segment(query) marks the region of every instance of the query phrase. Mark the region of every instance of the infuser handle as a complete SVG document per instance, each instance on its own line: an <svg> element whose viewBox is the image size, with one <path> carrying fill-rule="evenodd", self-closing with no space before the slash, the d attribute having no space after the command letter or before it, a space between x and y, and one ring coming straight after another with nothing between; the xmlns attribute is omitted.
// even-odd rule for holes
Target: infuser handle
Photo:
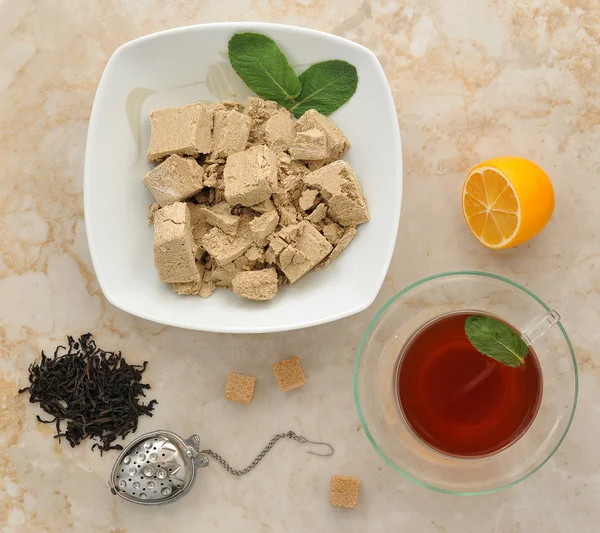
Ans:
<svg viewBox="0 0 600 533"><path fill-rule="evenodd" d="M197 434L193 434L184 441L188 446L185 452L187 456L191 458L196 468L202 468L208 466L209 462L208 456L200 451L200 438Z"/></svg>

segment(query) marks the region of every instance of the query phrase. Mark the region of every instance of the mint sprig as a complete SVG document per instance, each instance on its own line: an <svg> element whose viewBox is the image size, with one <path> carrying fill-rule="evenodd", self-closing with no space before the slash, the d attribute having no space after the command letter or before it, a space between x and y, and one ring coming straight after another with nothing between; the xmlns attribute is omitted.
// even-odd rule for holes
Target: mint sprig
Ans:
<svg viewBox="0 0 600 533"><path fill-rule="evenodd" d="M528 346L516 332L507 325L500 321L489 317L478 315L468 316L465 322L465 332L468 339L475 348L481 353L510 367L518 367L524 363L525 358L529 352Z"/></svg>
<svg viewBox="0 0 600 533"><path fill-rule="evenodd" d="M273 40L263 35L254 33L242 33L233 35L228 44L229 61L236 72L249 88L262 98L275 101L281 105L293 105L295 97L299 95L301 90L301 83L290 65L286 57Z"/></svg>
<svg viewBox="0 0 600 533"><path fill-rule="evenodd" d="M289 108L298 118L309 109L316 109L324 115L329 115L350 99L356 90L358 82L357 70L353 65L341 60L331 60L314 64L301 74L299 78L302 86L301 92L297 98L297 103Z"/></svg>
<svg viewBox="0 0 600 533"><path fill-rule="evenodd" d="M228 49L230 62L235 71L251 90L263 99L275 101L288 109L298 118L309 109L315 109L324 115L329 115L348 101L356 91L358 80L357 70L353 65L341 60L332 60L316 63L311 66L298 77L293 70L286 57L274 41L267 36L255 33L240 33L233 36L229 42Z"/></svg>

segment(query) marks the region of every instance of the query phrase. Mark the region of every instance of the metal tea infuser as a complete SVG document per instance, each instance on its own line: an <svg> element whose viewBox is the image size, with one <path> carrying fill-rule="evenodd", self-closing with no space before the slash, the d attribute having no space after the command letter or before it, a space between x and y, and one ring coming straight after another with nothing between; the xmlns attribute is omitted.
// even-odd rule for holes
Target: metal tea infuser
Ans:
<svg viewBox="0 0 600 533"><path fill-rule="evenodd" d="M327 453L307 452L314 455L329 456L335 452L329 443L310 441L292 431L275 435L249 466L242 470L235 470L218 454L211 450L200 450L200 437L195 434L184 440L179 435L165 430L158 430L141 435L122 451L114 464L109 482L112 493L130 502L147 505L154 505L171 503L179 499L189 492L194 483L198 469L209 465L209 457L216 459L231 475L240 476L252 471L278 441L285 438L293 440L301 444L309 444L328 448Z"/></svg>

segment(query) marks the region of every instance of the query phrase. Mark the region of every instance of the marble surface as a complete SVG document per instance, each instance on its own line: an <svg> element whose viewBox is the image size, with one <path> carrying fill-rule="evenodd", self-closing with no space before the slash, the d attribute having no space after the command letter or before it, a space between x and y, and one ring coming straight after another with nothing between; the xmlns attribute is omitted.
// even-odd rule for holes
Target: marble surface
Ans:
<svg viewBox="0 0 600 533"><path fill-rule="evenodd" d="M482 533L551 533L596 530L600 515L600 431L597 422L600 411L599 303L598 263L600 259L598 153L600 142L600 17L597 0L399 0L241 0L228 2L180 0L0 0L0 530L4 532L41 531L131 532L144 531L263 532L398 531ZM396 253L381 293L371 308L353 318L303 331L250 337L206 334L167 328L137 319L112 308L101 295L89 258L83 221L82 178L86 131L95 88L108 58L119 45L138 36L179 25L227 20L270 21L302 25L338 34L367 46L379 57L393 90L403 137L405 168L404 202ZM532 478L510 490L475 498L458 498L426 491L388 470L360 430L352 399L352 364L360 336L377 308L404 285L432 273L461 268L480 269L508 276L524 284L560 311L576 350L581 374L580 404L570 434L555 457ZM254 474L235 479L216 465L204 471L190 496L173 506L147 509L115 500L106 487L113 456L100 457L84 446L73 449L52 439L52 429L34 421L38 410L15 392L26 383L26 367L42 349L50 350L67 335L93 331L101 347L120 349L132 360L149 360L147 376L160 403L154 418L141 421L141 431L164 426L186 435L197 431L208 445L241 466L250 460L273 433L292 429L312 438L330 440L337 450L328 460L307 455L305 449L291 442L280 443ZM503 153L529 157L548 170L558 196L555 215L543 233L527 245L505 252L488 252L469 233L460 215L459 192L466 171L473 163ZM269 365L292 354L301 357L308 382L301 390L283 395L274 385ZM361 478L360 505L352 511L330 507L327 499L332 473ZM226 375L231 370L258 376L255 400L249 407L222 400Z"/></svg>

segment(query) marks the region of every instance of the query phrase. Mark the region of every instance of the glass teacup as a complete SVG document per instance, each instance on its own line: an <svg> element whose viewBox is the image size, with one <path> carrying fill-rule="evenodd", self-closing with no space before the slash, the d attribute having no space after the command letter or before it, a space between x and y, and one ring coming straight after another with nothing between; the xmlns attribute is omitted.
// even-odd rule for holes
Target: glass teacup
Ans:
<svg viewBox="0 0 600 533"><path fill-rule="evenodd" d="M576 361L570 341L556 313L534 294L516 283L496 275L466 271L440 274L422 280L406 288L388 301L372 320L360 344L354 370L354 391L356 406L363 429L374 447L389 465L407 478L430 489L454 494L469 495L496 491L513 485L527 478L541 467L555 452L565 437L573 417L577 400L578 381ZM400 355L416 331L439 316L465 311L475 314L491 315L513 326L535 350L542 375L542 394L537 414L524 434L512 444L495 453L481 457L460 457L444 454L427 445L412 430L399 407L397 389L397 373Z"/></svg>

